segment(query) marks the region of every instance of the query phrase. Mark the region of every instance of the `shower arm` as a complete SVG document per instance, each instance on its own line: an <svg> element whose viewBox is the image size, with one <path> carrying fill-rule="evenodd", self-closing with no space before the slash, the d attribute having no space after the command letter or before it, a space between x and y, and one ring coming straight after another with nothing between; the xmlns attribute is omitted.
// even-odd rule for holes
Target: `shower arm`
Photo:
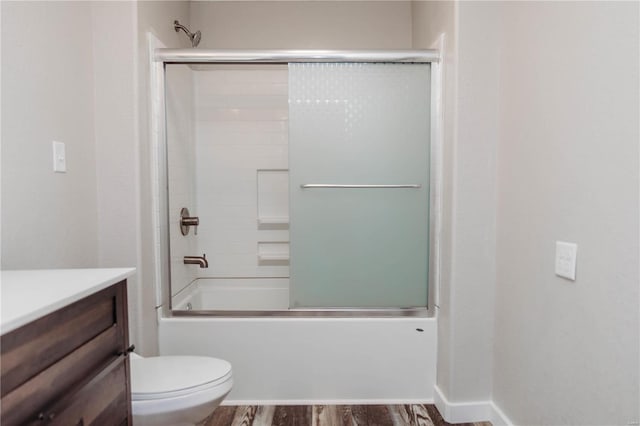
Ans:
<svg viewBox="0 0 640 426"><path fill-rule="evenodd" d="M200 41L201 37L201 32L199 31L194 32L196 33L191 33L184 25L180 24L178 20L174 20L174 30L178 33L180 29L181 30L188 36L191 41L192 45L193 48L197 47Z"/></svg>
<svg viewBox="0 0 640 426"><path fill-rule="evenodd" d="M175 20L174 23L174 29L177 33L180 30L184 31L187 36L192 37L192 34L184 25L180 24L178 20Z"/></svg>

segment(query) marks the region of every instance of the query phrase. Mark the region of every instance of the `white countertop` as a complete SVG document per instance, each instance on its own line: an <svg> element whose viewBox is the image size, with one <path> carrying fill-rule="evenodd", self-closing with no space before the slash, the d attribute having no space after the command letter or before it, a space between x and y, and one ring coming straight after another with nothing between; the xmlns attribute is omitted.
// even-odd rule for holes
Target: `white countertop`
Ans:
<svg viewBox="0 0 640 426"><path fill-rule="evenodd" d="M0 271L0 334L4 334L35 320L131 276L135 273L135 268L114 268L112 269L77 269Z"/></svg>

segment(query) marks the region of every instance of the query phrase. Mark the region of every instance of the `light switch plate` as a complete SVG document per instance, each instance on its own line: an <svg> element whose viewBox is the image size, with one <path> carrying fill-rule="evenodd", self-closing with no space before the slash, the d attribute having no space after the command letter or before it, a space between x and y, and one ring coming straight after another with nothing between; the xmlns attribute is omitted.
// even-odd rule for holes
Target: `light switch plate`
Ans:
<svg viewBox="0 0 640 426"><path fill-rule="evenodd" d="M565 242L556 241L555 270L556 275L575 281L576 277L577 244Z"/></svg>
<svg viewBox="0 0 640 426"><path fill-rule="evenodd" d="M59 173L66 173L66 158L65 145L63 142L53 141L53 171Z"/></svg>

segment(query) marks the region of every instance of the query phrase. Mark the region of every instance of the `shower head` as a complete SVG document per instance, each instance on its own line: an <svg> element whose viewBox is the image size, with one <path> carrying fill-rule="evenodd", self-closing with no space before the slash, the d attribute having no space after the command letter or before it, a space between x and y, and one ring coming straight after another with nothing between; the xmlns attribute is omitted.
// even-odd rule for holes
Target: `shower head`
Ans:
<svg viewBox="0 0 640 426"><path fill-rule="evenodd" d="M191 37L192 45L193 47L197 47L200 42L201 38L201 31L197 30Z"/></svg>
<svg viewBox="0 0 640 426"><path fill-rule="evenodd" d="M194 33L192 33L184 26L180 24L178 20L174 20L174 28L176 32L179 32L179 30L183 30L188 37L190 38L192 45L192 47L197 47L201 39L201 33L199 30Z"/></svg>

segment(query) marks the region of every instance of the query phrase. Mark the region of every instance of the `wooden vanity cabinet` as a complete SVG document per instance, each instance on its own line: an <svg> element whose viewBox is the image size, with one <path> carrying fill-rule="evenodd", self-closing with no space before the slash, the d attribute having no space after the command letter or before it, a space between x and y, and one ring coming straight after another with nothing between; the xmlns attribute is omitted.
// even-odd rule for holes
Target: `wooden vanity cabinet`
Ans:
<svg viewBox="0 0 640 426"><path fill-rule="evenodd" d="M0 377L1 407L0 424L5 425L131 425L131 411L126 286L126 281L122 281L1 336L0 344L1 356Z"/></svg>

